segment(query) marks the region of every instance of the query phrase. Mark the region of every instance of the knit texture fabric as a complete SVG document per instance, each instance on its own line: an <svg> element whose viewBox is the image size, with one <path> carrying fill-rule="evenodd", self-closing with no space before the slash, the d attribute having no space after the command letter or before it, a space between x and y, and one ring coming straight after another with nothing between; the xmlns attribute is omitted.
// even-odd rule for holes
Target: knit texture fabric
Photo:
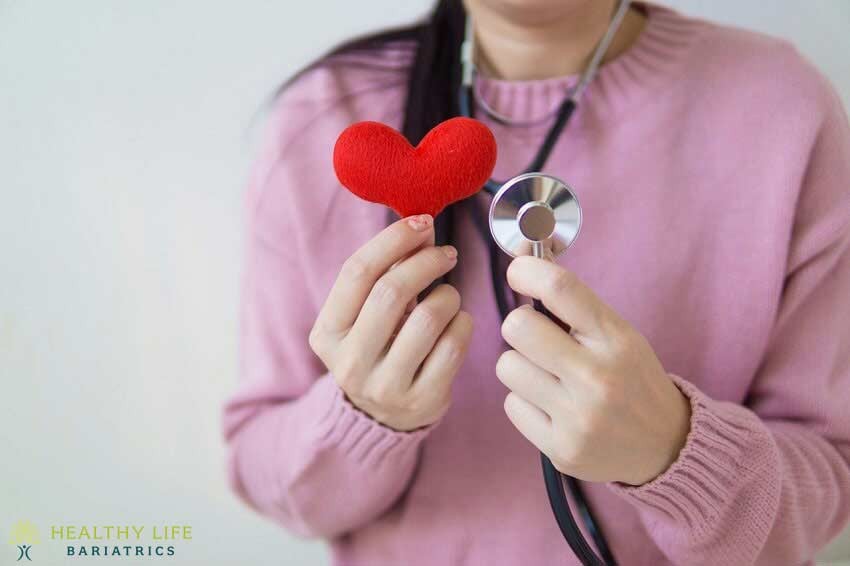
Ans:
<svg viewBox="0 0 850 566"><path fill-rule="evenodd" d="M621 565L804 565L847 522L850 503L850 127L837 95L821 74L784 41L691 18L650 3L646 28L628 50L600 69L544 169L574 186L583 208L582 236L559 260L644 335L692 407L691 428L679 457L664 473L644 485L584 484L585 492ZM329 539L338 566L576 565L547 504L537 451L512 426L502 410L506 392L493 370L504 347L489 271L487 247L469 214L457 215L459 262L451 276L476 324L472 344L453 386L453 406L437 424L412 432L395 432L352 407L308 345L308 333L344 260L385 226L386 210L342 190L332 167L333 144L343 128L366 119L401 128L412 45L399 41L376 53L342 56L303 75L278 99L265 148L251 174L246 198L247 230L242 304L240 381L223 412L232 488L246 503L298 535ZM529 163L575 75L541 80L509 81L478 77L476 89L498 112L536 125L511 127L477 115L495 134L499 150L493 177L507 180ZM490 198L478 193L472 203L485 212Z"/></svg>

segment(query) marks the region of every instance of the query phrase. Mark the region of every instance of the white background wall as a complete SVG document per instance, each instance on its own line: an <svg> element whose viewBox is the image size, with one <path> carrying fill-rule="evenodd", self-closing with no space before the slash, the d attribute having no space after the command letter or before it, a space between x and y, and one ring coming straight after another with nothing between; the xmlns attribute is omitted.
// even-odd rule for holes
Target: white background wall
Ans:
<svg viewBox="0 0 850 566"><path fill-rule="evenodd" d="M239 2L78 0L74 1L0 0L0 376L3 384L0 405L0 564L13 556L6 539L13 522L27 518L44 529L53 524L190 523L194 528L194 542L181 547L179 564L325 564L327 555L320 543L299 541L240 507L224 486L218 408L234 383L240 228L240 195L254 146L251 124L266 95L291 71L346 35L407 20L423 12L430 1L246 0ZM844 0L797 1L679 0L671 3L690 12L790 37L832 77L850 106L850 2ZM825 557L850 557L850 537L845 536Z"/></svg>

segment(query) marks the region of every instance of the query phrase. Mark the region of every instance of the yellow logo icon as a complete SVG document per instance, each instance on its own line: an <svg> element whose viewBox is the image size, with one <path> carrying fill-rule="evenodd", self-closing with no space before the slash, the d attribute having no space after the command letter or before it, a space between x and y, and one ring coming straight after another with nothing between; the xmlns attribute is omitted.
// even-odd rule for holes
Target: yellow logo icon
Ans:
<svg viewBox="0 0 850 566"><path fill-rule="evenodd" d="M15 524L10 534L9 544L17 546L19 553L17 561L21 561L25 558L31 562L30 551L32 546L40 543L38 530L32 522L23 520Z"/></svg>

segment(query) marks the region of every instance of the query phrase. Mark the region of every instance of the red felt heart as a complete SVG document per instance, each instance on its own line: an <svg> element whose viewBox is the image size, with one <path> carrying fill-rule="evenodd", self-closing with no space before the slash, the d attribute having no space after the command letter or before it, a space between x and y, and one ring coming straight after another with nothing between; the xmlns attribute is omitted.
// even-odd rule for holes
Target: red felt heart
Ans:
<svg viewBox="0 0 850 566"><path fill-rule="evenodd" d="M491 176L496 160L496 143L492 132L482 123L474 119L459 117L442 122L430 131L415 148L398 132L386 125L371 121L359 122L348 127L340 135L335 144L333 158L334 168L339 181L354 194L365 200L387 205L402 217L425 213L435 216L451 203L465 198L477 192Z"/></svg>

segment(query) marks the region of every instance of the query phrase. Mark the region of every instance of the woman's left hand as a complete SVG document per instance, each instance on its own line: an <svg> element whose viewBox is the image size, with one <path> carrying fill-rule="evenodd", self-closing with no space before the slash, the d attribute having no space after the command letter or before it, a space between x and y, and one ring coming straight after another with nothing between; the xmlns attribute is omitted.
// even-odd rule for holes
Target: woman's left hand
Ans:
<svg viewBox="0 0 850 566"><path fill-rule="evenodd" d="M513 310L502 324L502 335L513 349L503 353L496 366L497 377L511 390L505 400L505 412L516 428L543 453L547 455L559 471L586 481L617 481L633 485L646 483L665 471L677 457L690 428L690 404L669 377L646 339L573 274L552 262L527 256L514 259L507 272L509 285L520 294L540 299L553 315L573 327L569 334L555 322L527 305Z"/></svg>

